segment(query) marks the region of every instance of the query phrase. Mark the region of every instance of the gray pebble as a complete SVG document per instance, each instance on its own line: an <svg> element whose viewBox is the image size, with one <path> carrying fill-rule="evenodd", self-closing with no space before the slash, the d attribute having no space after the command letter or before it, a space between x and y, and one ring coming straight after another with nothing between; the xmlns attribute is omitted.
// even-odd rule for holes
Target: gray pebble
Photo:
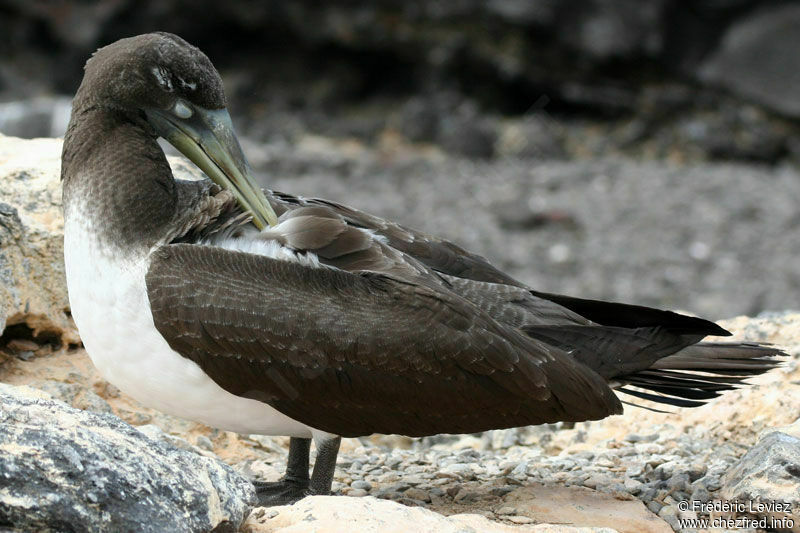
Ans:
<svg viewBox="0 0 800 533"><path fill-rule="evenodd" d="M676 507L670 506L663 506L657 514L661 518L667 522L674 530L678 531L681 529L681 525L678 519Z"/></svg>
<svg viewBox="0 0 800 533"><path fill-rule="evenodd" d="M423 502L430 502L431 500L430 496L427 491L414 487L408 489L404 492L404 496L413 500L417 500Z"/></svg>
<svg viewBox="0 0 800 533"><path fill-rule="evenodd" d="M658 433L648 435L630 434L625 437L626 441L634 443L641 442L651 442L656 441L659 437Z"/></svg>
<svg viewBox="0 0 800 533"><path fill-rule="evenodd" d="M396 456L392 456L386 460L385 465L391 469L393 469L402 463L402 459L401 458Z"/></svg>
<svg viewBox="0 0 800 533"><path fill-rule="evenodd" d="M480 495L478 493L462 488L454 497L454 502L461 503L467 503L476 501Z"/></svg>
<svg viewBox="0 0 800 533"><path fill-rule="evenodd" d="M523 477L527 475L528 463L527 461L520 462L512 471L510 475L519 478Z"/></svg>
<svg viewBox="0 0 800 533"><path fill-rule="evenodd" d="M672 476L667 482L667 487L672 491L684 491L688 490L690 483L689 475L685 472L681 472Z"/></svg>
<svg viewBox="0 0 800 533"><path fill-rule="evenodd" d="M195 441L195 445L200 448L210 451L215 450L212 441L207 437L203 435L198 435Z"/></svg>
<svg viewBox="0 0 800 533"><path fill-rule="evenodd" d="M351 488L364 490L368 492L372 489L372 485L368 482L363 480L356 480L351 483Z"/></svg>
<svg viewBox="0 0 800 533"><path fill-rule="evenodd" d="M451 477L460 477L468 479L472 479L474 477L474 473L472 469L468 464L462 463L454 463L444 467L439 471L438 475L443 475Z"/></svg>
<svg viewBox="0 0 800 533"><path fill-rule="evenodd" d="M645 465L641 463L633 463L626 469L626 473L629 477L636 478L644 475Z"/></svg>
<svg viewBox="0 0 800 533"><path fill-rule="evenodd" d="M403 497L399 498L397 501L402 504L408 506L412 507L417 506L415 507L420 507L424 506L426 502L408 497L404 493Z"/></svg>
<svg viewBox="0 0 800 533"><path fill-rule="evenodd" d="M410 485L409 484L404 482L405 481L400 481L386 488L389 490L395 492L403 492L409 489Z"/></svg>

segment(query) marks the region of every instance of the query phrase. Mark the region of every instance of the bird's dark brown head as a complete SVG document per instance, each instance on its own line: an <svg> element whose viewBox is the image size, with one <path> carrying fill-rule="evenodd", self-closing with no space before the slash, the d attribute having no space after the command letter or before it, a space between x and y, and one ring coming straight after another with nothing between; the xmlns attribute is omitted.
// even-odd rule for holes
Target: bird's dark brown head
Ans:
<svg viewBox="0 0 800 533"><path fill-rule="evenodd" d="M206 109L220 109L227 106L221 79L211 62L205 54L179 37L168 33L150 33L120 40L98 50L87 62L83 81L75 99L81 103L116 109L125 112L138 112L151 108L166 110L179 106L182 100Z"/></svg>
<svg viewBox="0 0 800 533"><path fill-rule="evenodd" d="M233 192L242 207L253 215L253 223L260 228L276 224L278 218L252 177L250 169L237 138L228 112L221 78L205 54L179 37L166 33L152 33L120 40L97 51L86 65L84 78L73 102L73 113L65 138L62 162L62 176L67 184L73 175L86 174L87 154L108 153L108 157L95 164L95 170L108 164L108 159L118 160L127 151L129 159L143 155L151 161L159 159L164 170L159 177L164 189L169 189L172 177L163 154L153 138L159 135L171 143L219 185ZM136 169L143 170L139 162Z"/></svg>

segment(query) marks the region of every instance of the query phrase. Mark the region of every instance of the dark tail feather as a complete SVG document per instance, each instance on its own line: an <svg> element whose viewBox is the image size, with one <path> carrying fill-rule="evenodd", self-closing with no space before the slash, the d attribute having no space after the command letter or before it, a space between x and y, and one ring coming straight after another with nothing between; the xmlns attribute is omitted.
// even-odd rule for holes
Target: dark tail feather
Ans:
<svg viewBox="0 0 800 533"><path fill-rule="evenodd" d="M749 377L762 374L780 365L780 357L787 357L785 353L772 346L754 343L714 343L708 342L689 346L672 355L663 358L655 362L648 369L615 378L616 390L625 394L667 405L683 407L694 407L702 405L726 391L738 388Z"/></svg>

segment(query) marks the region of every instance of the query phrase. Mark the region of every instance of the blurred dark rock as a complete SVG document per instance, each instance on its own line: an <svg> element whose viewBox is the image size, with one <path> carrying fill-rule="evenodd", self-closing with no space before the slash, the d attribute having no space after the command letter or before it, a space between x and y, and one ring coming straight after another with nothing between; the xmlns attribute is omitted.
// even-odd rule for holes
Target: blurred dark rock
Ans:
<svg viewBox="0 0 800 533"><path fill-rule="evenodd" d="M413 143L435 144L451 153L478 158L502 157L579 158L624 154L682 161L737 160L773 163L795 158L800 116L800 66L793 52L800 44L800 7L782 0L542 0L389 1L251 1L169 0L158 3L112 0L89 3L78 0L0 0L0 101L12 102L0 106L0 131L25 137L62 134L63 116L40 97L75 93L86 60L97 47L123 37L155 30L174 31L206 52L223 75L238 130L257 141L294 143L308 133L377 144L388 130ZM748 106L772 112L737 116Z"/></svg>
<svg viewBox="0 0 800 533"><path fill-rule="evenodd" d="M771 8L735 23L726 33L719 48L699 69L699 78L707 82L714 83L776 111L800 119L800 56L796 53L800 46L800 6L795 4Z"/></svg>
<svg viewBox="0 0 800 533"><path fill-rule="evenodd" d="M495 147L496 154L501 157L516 157L542 159L561 159L566 157L566 152L564 146L564 138L567 134L567 129L563 124L543 112L541 113L533 113L517 120L511 120L501 126L501 131Z"/></svg>
<svg viewBox="0 0 800 533"><path fill-rule="evenodd" d="M25 138L54 137L63 136L68 123L71 109L71 99L64 97L38 97L36 98L0 103L0 130L5 135Z"/></svg>
<svg viewBox="0 0 800 533"><path fill-rule="evenodd" d="M494 146L497 138L498 130L497 121L489 117L480 115L474 107L465 104L456 113L444 117L439 126L437 141L446 150L456 154L480 158L490 158L494 153Z"/></svg>

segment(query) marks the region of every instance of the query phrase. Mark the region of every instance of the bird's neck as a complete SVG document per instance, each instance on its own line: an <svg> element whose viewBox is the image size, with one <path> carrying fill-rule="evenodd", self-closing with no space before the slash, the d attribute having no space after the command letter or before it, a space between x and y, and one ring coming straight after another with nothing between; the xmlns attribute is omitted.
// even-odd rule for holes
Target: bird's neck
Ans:
<svg viewBox="0 0 800 533"><path fill-rule="evenodd" d="M87 221L96 237L105 244L123 248L148 248L167 235L169 222L174 218L177 201L174 179L165 155L155 139L140 125L114 110L77 104L74 109L64 141L62 156L62 184L65 221L78 217Z"/></svg>

